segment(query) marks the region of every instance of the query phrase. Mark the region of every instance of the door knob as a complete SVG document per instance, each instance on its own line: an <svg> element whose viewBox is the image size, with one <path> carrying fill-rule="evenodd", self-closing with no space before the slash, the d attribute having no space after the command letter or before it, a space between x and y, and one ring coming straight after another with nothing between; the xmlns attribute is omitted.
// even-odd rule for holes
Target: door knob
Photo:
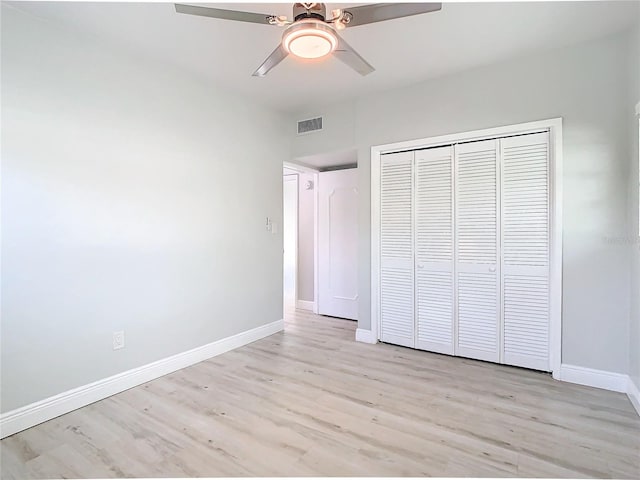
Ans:
<svg viewBox="0 0 640 480"><path fill-rule="evenodd" d="M491 266L490 268L489 266L489 270L490 272L494 272L496 271L496 267L495 266Z"/></svg>

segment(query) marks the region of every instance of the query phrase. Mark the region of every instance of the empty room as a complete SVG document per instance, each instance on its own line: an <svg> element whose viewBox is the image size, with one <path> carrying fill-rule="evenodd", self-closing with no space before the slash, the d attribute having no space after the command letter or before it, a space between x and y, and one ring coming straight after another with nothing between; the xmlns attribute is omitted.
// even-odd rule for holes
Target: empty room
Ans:
<svg viewBox="0 0 640 480"><path fill-rule="evenodd" d="M390 3L378 4L1 1L0 477L4 479L61 478L321 477L640 478L640 1Z"/></svg>

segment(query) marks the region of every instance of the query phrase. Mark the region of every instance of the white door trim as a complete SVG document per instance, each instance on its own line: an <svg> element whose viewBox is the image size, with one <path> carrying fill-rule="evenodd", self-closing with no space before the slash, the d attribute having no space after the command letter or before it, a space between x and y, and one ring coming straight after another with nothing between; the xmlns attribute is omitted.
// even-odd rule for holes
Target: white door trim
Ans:
<svg viewBox="0 0 640 480"><path fill-rule="evenodd" d="M295 174L283 175L283 188L285 182L295 182L294 221L295 238L294 241L294 270L293 274L294 292L294 305L297 305L298 301L298 234L299 196L299 175ZM285 224L284 219L284 212L282 225L283 231L283 239L284 237L284 228ZM284 193L283 195L283 212L284 210Z"/></svg>
<svg viewBox="0 0 640 480"><path fill-rule="evenodd" d="M540 131L548 131L550 147L551 220L550 265L550 364L554 378L559 378L561 362L562 328L562 157L562 118L550 119L472 131L380 145L371 147L371 332L370 339L379 340L380 302L379 287L380 263L380 163L382 154L440 146L464 141L481 140Z"/></svg>
<svg viewBox="0 0 640 480"><path fill-rule="evenodd" d="M302 162L299 163L295 161L284 161L283 166L291 170L295 171L299 173L316 173L320 171L315 168L302 163Z"/></svg>
<svg viewBox="0 0 640 480"><path fill-rule="evenodd" d="M314 191L314 213L313 211L314 219L314 242L313 246L314 250L314 296L312 309L313 313L318 314L319 292L319 213L319 174L317 171L313 173Z"/></svg>
<svg viewBox="0 0 640 480"><path fill-rule="evenodd" d="M304 173L313 175L314 193L314 206L313 219L314 230L313 234L314 242L313 246L314 252L314 294L312 302L297 300L297 304L303 303L298 308L308 309L314 311L312 312L318 314L318 283L319 285L318 268L319 263L318 256L318 220L319 222L318 213L318 188L319 170L315 168L306 165L302 163L298 163L295 161L287 161L283 162L284 167L299 173Z"/></svg>

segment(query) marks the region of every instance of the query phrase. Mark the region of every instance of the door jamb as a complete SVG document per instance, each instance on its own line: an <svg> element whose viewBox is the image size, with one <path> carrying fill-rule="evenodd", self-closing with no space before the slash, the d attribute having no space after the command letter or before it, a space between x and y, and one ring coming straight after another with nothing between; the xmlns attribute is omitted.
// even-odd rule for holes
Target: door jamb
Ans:
<svg viewBox="0 0 640 480"><path fill-rule="evenodd" d="M283 166L299 173L304 173L313 175L314 204L313 207L313 225L314 229L313 234L313 247L314 269L314 291L312 305L312 312L318 314L319 292L319 283L318 268L319 262L318 253L319 249L318 236L318 224L319 220L318 213L318 204L319 200L318 193L318 188L319 170L299 163L283 161ZM298 232L296 238L296 299L295 297L296 308L298 308L299 299L298 298L297 280L298 256ZM297 211L299 216L299 193L298 196L298 207ZM300 228L298 222L296 222L296 229ZM298 189L301 187L298 182ZM299 183L299 174L297 176Z"/></svg>
<svg viewBox="0 0 640 480"><path fill-rule="evenodd" d="M295 182L295 195L294 204L295 208L294 217L294 229L295 233L294 248L294 270L293 274L294 292L294 305L297 305L298 297L298 234L299 196L299 176L296 174L283 175L283 187L286 182ZM285 226L284 217L284 212L282 225L283 233L283 239L284 237L284 230ZM284 192L283 194L283 211L284 209ZM284 277L284 270L283 275Z"/></svg>

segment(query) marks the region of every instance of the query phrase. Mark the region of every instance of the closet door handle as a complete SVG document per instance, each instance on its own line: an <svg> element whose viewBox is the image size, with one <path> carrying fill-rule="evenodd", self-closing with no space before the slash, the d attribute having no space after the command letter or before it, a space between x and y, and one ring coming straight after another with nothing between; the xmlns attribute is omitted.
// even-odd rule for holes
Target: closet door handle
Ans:
<svg viewBox="0 0 640 480"><path fill-rule="evenodd" d="M489 271L492 272L496 272L496 268L495 266L491 266L490 268L489 266Z"/></svg>

